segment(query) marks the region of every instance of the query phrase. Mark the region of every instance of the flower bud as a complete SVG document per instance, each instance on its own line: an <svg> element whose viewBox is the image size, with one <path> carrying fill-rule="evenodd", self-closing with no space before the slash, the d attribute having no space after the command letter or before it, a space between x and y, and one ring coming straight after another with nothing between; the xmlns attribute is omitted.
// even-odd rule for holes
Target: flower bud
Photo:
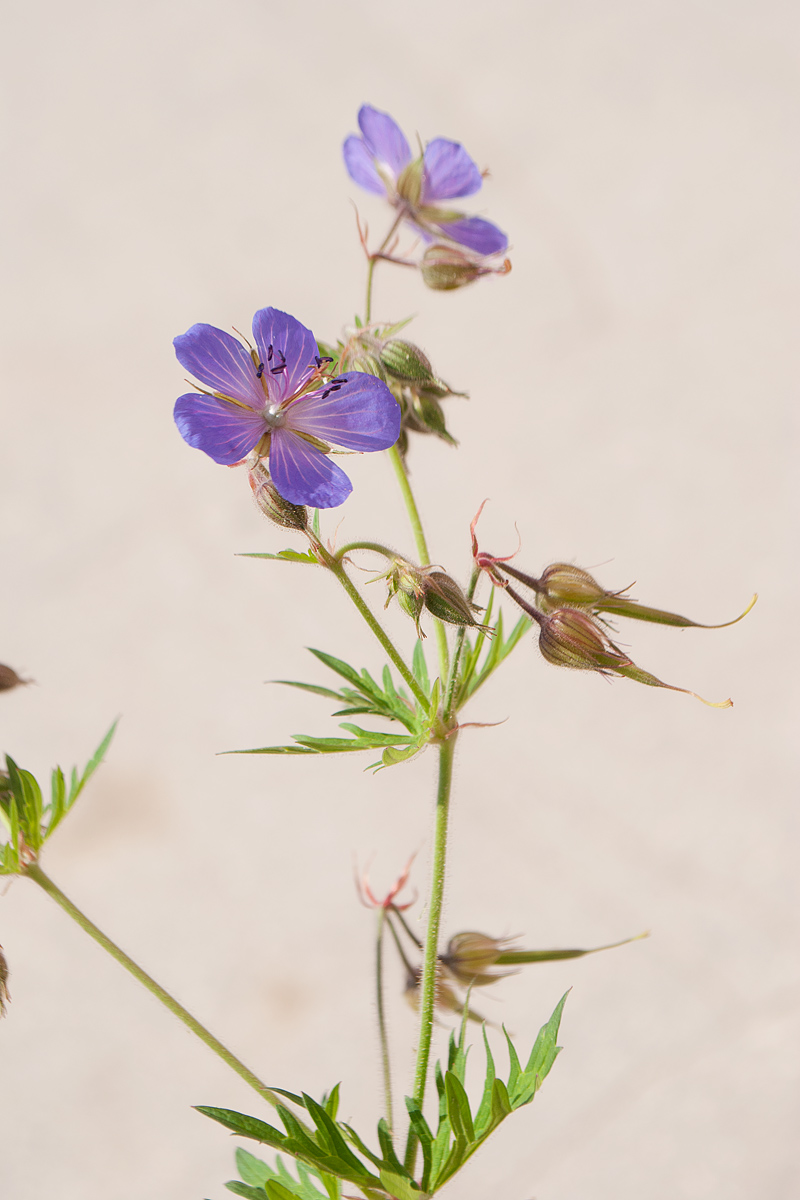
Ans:
<svg viewBox="0 0 800 1200"><path fill-rule="evenodd" d="M423 573L424 599L425 607L441 621L462 626L481 627L472 614L480 609L469 600L458 583L442 570L426 568Z"/></svg>
<svg viewBox="0 0 800 1200"><path fill-rule="evenodd" d="M455 246L437 243L427 248L421 261L420 268L424 283L432 290L453 290L467 285L484 275L493 274L504 275L511 270L510 259L505 259L501 267L488 266L488 260L479 256L471 255Z"/></svg>
<svg viewBox="0 0 800 1200"><path fill-rule="evenodd" d="M384 343L380 351L380 360L388 376L399 381L427 385L439 383L433 371L430 361L421 349L412 343L397 338L393 338Z"/></svg>
<svg viewBox="0 0 800 1200"><path fill-rule="evenodd" d="M307 529L308 523L307 509L303 506L294 504L284 498L277 490L264 463L259 461L248 473L248 479L257 505L264 515L274 523L282 527L303 531Z"/></svg>
<svg viewBox="0 0 800 1200"><path fill-rule="evenodd" d="M4 664L0 664L0 691L10 690L16 687L29 684L32 680L24 679L18 675L14 669Z"/></svg>
<svg viewBox="0 0 800 1200"><path fill-rule="evenodd" d="M485 986L515 972L496 967L498 957L512 943L513 939L501 938L497 939L475 931L468 931L454 935L449 941L446 953L440 956L441 960L462 986Z"/></svg>
<svg viewBox="0 0 800 1200"><path fill-rule="evenodd" d="M5 1015L7 1004L10 999L10 994L7 987L7 982L9 975L8 965L1 945L0 948L0 1017Z"/></svg>
<svg viewBox="0 0 800 1200"><path fill-rule="evenodd" d="M539 582L541 589L537 589L540 606L546 612L564 606L575 607L592 606L609 595L594 579L590 574L581 568L565 563L555 563L546 568Z"/></svg>
<svg viewBox="0 0 800 1200"><path fill-rule="evenodd" d="M569 608L559 608L546 617L540 626L539 647L544 658L555 665L575 669L583 669L607 673L631 664L611 642L592 618L583 611Z"/></svg>
<svg viewBox="0 0 800 1200"><path fill-rule="evenodd" d="M408 164L401 172L397 180L396 189L397 195L415 209L419 204L422 190L423 168L423 157L421 156Z"/></svg>
<svg viewBox="0 0 800 1200"><path fill-rule="evenodd" d="M448 979L449 973L446 967L440 963L437 967L437 975L435 989L435 1008L452 1012L462 1017L464 1013L464 1005L457 995ZM417 1010L419 1005L421 974L421 968L416 968L406 977L405 995L412 1008ZM485 1020L482 1016L471 1009L467 1009L467 1015L469 1019L479 1022Z"/></svg>
<svg viewBox="0 0 800 1200"><path fill-rule="evenodd" d="M539 646L542 656L555 665L575 669L592 670L604 675L617 675L645 685L676 691L693 696L710 707L725 708L732 707L732 701L710 702L690 690L667 684L648 672L640 668L612 642L595 621L583 610L561 608L540 619Z"/></svg>

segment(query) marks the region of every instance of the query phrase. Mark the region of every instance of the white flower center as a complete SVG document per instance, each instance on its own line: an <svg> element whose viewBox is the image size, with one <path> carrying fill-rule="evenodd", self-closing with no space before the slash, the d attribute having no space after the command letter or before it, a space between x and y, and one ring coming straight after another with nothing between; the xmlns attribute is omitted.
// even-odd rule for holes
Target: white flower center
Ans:
<svg viewBox="0 0 800 1200"><path fill-rule="evenodd" d="M263 416L266 423L271 429L277 429L281 427L285 424L286 416L285 412L279 403L271 403L263 411Z"/></svg>

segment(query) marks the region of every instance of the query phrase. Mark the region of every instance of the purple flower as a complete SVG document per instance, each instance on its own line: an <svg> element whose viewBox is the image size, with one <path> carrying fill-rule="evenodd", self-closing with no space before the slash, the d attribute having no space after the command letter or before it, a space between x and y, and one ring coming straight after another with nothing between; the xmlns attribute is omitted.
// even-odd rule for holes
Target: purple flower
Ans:
<svg viewBox="0 0 800 1200"><path fill-rule="evenodd" d="M346 168L352 179L366 190L387 197L394 207L405 210L408 219L426 239L445 237L481 255L503 253L509 244L506 235L493 224L479 217L467 217L463 213L437 207L438 202L474 195L482 186L482 176L477 166L459 143L439 137L428 143L422 155L414 160L405 135L391 117L368 105L362 105L358 117L361 136L351 135L344 142L343 151Z"/></svg>
<svg viewBox="0 0 800 1200"><path fill-rule="evenodd" d="M270 475L280 495L293 504L332 508L342 503L353 489L347 475L328 458L329 442L353 451L376 451L391 448L400 433L400 408L385 384L373 376L353 370L333 378L325 374L326 360L320 358L313 333L293 317L274 308L263 308L253 318L254 349L248 350L230 334L208 324L197 324L173 340L178 361L210 390L181 395L176 403L173 416L184 440L222 465L235 465L253 453L260 459L268 455Z"/></svg>

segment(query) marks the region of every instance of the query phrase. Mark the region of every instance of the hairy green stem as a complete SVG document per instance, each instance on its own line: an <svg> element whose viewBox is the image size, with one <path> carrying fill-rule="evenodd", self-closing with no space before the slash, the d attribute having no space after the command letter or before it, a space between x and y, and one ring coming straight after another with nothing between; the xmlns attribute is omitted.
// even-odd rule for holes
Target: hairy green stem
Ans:
<svg viewBox="0 0 800 1200"><path fill-rule="evenodd" d="M364 550L373 552L379 554L388 559L393 559L397 557L396 552L390 548L380 543L369 541L356 541L345 544L336 551L335 558L341 562L347 554L354 550Z"/></svg>
<svg viewBox="0 0 800 1200"><path fill-rule="evenodd" d="M384 1003L383 968L383 938L386 915L385 909L382 905L378 911L376 942L376 1000L382 1064L386 1118L390 1133L394 1131L390 1055Z"/></svg>
<svg viewBox="0 0 800 1200"><path fill-rule="evenodd" d="M452 780L453 762L457 731L439 744L439 774L436 805L431 889L420 990L420 1032L412 1097L422 1109L426 1086L433 1029L438 955L438 940L444 892L450 793ZM416 1156L416 1137L410 1128L406 1147L405 1166L413 1173Z"/></svg>
<svg viewBox="0 0 800 1200"><path fill-rule="evenodd" d="M328 552L322 544L315 539L313 543L315 550L327 567L332 571L387 654L423 710L427 712L429 708L429 700L413 674L380 624L374 616L348 575L342 562Z"/></svg>
<svg viewBox="0 0 800 1200"><path fill-rule="evenodd" d="M446 723L452 719L454 714L459 672L466 631L466 627L462 625L457 630L452 661L448 678L443 707L443 716ZM473 601L480 573L479 567L474 566L466 594L468 601Z"/></svg>
<svg viewBox="0 0 800 1200"><path fill-rule="evenodd" d="M420 565L425 566L430 565L431 559L420 516L402 457L396 444L387 451L392 463L407 511L412 530ZM440 665L440 672L443 682L447 677L449 654L446 632L443 625L438 619L434 619L434 626Z"/></svg>
<svg viewBox="0 0 800 1200"><path fill-rule="evenodd" d="M229 1067L237 1074L265 1100L273 1105L284 1105L285 1101L270 1089L182 1006L82 913L42 870L37 863L31 863L23 873L40 886L51 898L55 900L76 923L164 1005L171 1012L177 1017Z"/></svg>

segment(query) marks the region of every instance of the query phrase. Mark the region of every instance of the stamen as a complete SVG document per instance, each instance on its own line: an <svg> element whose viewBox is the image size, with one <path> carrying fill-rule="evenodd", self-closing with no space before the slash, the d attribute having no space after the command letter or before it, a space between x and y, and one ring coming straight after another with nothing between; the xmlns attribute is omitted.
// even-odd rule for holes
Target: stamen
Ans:
<svg viewBox="0 0 800 1200"><path fill-rule="evenodd" d="M257 369L257 379L261 379L266 365L262 362L260 362Z"/></svg>
<svg viewBox="0 0 800 1200"><path fill-rule="evenodd" d="M267 358L268 362L271 362L273 357L273 345L269 343L268 349L268 353Z"/></svg>

